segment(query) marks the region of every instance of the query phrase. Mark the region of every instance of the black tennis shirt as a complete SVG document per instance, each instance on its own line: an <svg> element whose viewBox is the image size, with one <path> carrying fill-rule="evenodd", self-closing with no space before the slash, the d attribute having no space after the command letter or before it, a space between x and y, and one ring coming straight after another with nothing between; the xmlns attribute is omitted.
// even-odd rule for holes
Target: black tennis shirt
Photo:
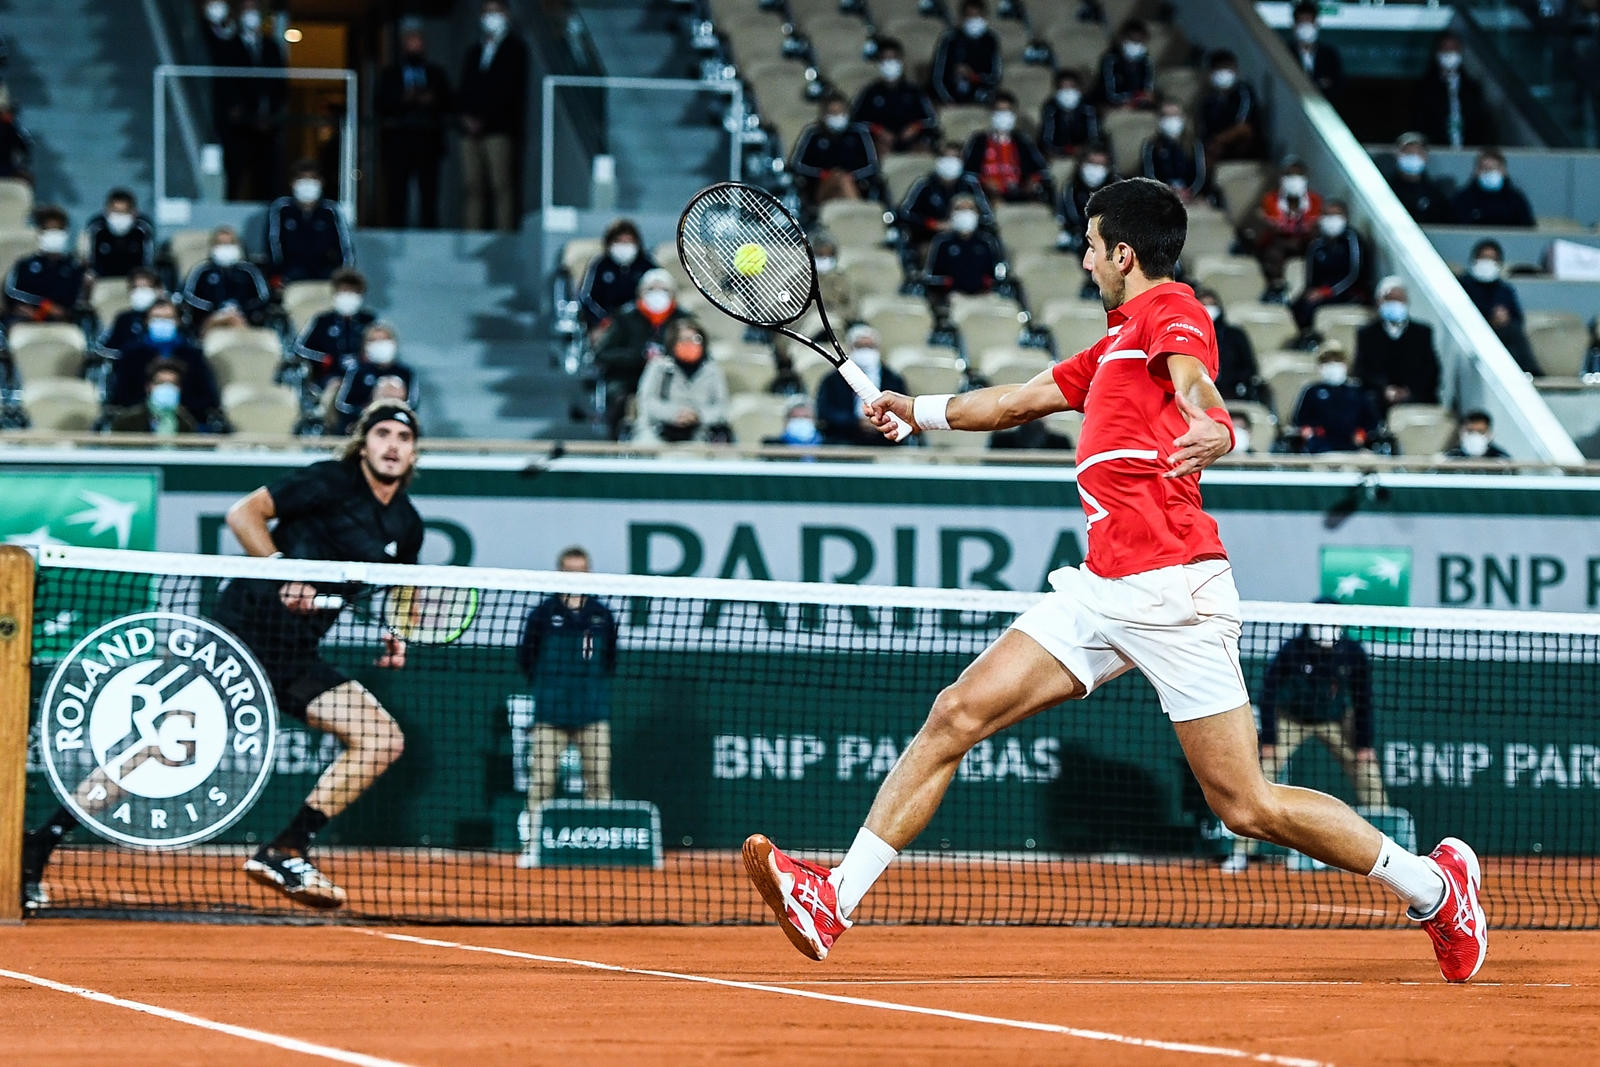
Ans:
<svg viewBox="0 0 1600 1067"><path fill-rule="evenodd" d="M424 536L424 524L405 491L400 489L386 506L377 499L366 480L359 458L318 462L290 474L267 487L278 521L272 535L275 546L288 558L379 563L416 564Z"/></svg>

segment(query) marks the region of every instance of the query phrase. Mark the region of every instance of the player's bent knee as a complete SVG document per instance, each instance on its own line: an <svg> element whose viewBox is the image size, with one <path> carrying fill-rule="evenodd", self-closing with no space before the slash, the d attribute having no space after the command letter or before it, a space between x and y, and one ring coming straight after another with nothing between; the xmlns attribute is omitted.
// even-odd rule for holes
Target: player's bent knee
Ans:
<svg viewBox="0 0 1600 1067"><path fill-rule="evenodd" d="M1283 808L1269 792L1262 791L1216 799L1210 804L1227 829L1237 836L1266 841L1274 841L1280 836L1283 823Z"/></svg>
<svg viewBox="0 0 1600 1067"><path fill-rule="evenodd" d="M963 687L958 683L942 690L934 702L924 729L927 734L950 745L954 749L964 753L984 738L989 733L985 719L975 711Z"/></svg>

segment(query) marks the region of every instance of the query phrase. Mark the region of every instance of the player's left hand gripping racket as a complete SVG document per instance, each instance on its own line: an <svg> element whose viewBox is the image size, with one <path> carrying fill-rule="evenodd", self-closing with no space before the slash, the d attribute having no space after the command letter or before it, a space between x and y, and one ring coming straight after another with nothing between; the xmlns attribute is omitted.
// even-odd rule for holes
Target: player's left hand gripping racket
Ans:
<svg viewBox="0 0 1600 1067"><path fill-rule="evenodd" d="M827 358L865 404L875 402L882 392L843 351L835 335L822 302L813 252L801 227L774 196L756 187L730 182L705 188L691 199L680 220L676 241L680 259L696 288L720 311L741 322L780 333ZM818 308L832 350L786 327L802 316L813 302ZM891 412L896 442L912 434L912 427Z"/></svg>

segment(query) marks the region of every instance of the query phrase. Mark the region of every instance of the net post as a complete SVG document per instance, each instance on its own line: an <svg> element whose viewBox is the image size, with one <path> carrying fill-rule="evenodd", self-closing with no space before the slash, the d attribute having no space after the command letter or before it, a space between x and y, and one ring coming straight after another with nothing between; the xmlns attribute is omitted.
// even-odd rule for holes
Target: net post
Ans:
<svg viewBox="0 0 1600 1067"><path fill-rule="evenodd" d="M35 565L32 556L20 546L0 546L0 924L21 922L21 859L25 796L32 623Z"/></svg>

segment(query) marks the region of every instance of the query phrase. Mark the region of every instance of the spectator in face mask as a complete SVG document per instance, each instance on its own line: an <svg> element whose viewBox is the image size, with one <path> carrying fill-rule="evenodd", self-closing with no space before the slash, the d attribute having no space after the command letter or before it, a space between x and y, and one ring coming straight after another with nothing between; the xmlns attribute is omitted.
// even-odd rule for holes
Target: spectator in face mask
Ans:
<svg viewBox="0 0 1600 1067"><path fill-rule="evenodd" d="M185 285L181 300L194 326L202 325L205 318L220 308L230 304L238 308L252 325L260 325L269 299L268 286L260 271L244 258L237 232L230 226L220 226L213 233L210 256L192 270Z"/></svg>
<svg viewBox="0 0 1600 1067"><path fill-rule="evenodd" d="M1457 443L1444 453L1446 458L1503 460L1511 458L1510 454L1493 442L1492 420L1489 414L1483 411L1471 411L1462 416L1459 424Z"/></svg>
<svg viewBox="0 0 1600 1067"><path fill-rule="evenodd" d="M1098 112L1085 98L1081 75L1073 70L1057 71L1055 92L1044 103L1041 110L1039 144L1043 152L1051 158L1072 158L1085 147L1100 140L1100 126Z"/></svg>
<svg viewBox="0 0 1600 1067"><path fill-rule="evenodd" d="M480 9L480 38L469 48L463 63L459 97L462 130L461 149L464 192L463 223L466 229L487 229L492 218L494 230L511 231L516 228L515 158L524 133L529 57L528 46L511 25L507 4L502 0L485 0Z"/></svg>
<svg viewBox="0 0 1600 1067"><path fill-rule="evenodd" d="M1064 185L1057 203L1057 216L1063 230L1056 245L1065 251L1081 252L1086 238L1088 218L1086 212L1087 201L1096 191L1109 183L1120 179L1114 172L1109 148L1101 142L1088 146L1081 155L1072 180Z"/></svg>
<svg viewBox="0 0 1600 1067"><path fill-rule="evenodd" d="M879 38L877 57L880 76L860 91L850 112L850 121L868 127L880 155L932 147L937 143L938 119L927 93L905 77L904 53L900 42L889 38Z"/></svg>
<svg viewBox="0 0 1600 1067"><path fill-rule="evenodd" d="M221 412L220 393L212 370L202 351L182 330L177 307L167 300L159 299L148 309L143 339L125 350L113 366L108 388L107 406L113 408L133 408L144 402L151 367L158 362L172 362L182 370L181 405L201 423L212 429L224 429L227 423Z"/></svg>
<svg viewBox="0 0 1600 1067"><path fill-rule="evenodd" d="M1294 8L1292 33L1294 53L1303 70L1328 100L1337 105L1342 94L1344 85L1344 75L1341 55L1335 47L1321 42L1319 24L1320 8L1316 0L1302 0Z"/></svg>
<svg viewBox="0 0 1600 1067"><path fill-rule="evenodd" d="M645 273L657 267L657 263L643 245L642 237L635 223L628 219L620 218L610 223L604 232L602 252L590 264L579 287L580 316L592 331L603 328L614 314L633 300Z"/></svg>
<svg viewBox="0 0 1600 1067"><path fill-rule="evenodd" d="M1329 200L1318 222L1319 235L1308 245L1306 253L1306 288L1290 305L1297 324L1302 332L1302 339L1308 339L1316 310L1327 304L1362 303L1366 298L1367 257L1358 233L1349 226L1347 205L1341 200Z"/></svg>
<svg viewBox="0 0 1600 1067"><path fill-rule="evenodd" d="M298 281L330 279L336 269L355 265L355 250L340 204L323 198L324 186L316 164L303 160L295 169L291 195L279 198L268 208L267 241L270 271L276 284Z"/></svg>
<svg viewBox="0 0 1600 1067"><path fill-rule="evenodd" d="M816 415L825 443L877 447L896 444L877 431L866 417L860 399L840 374L833 372L824 377L818 387ZM871 327L857 324L846 333L846 346L851 358L874 385L884 391L907 392L904 380L893 370L882 364L880 336Z"/></svg>
<svg viewBox="0 0 1600 1067"><path fill-rule="evenodd" d="M728 385L721 369L710 357L703 333L692 319L684 318L669 325L666 336L666 354L650 361L639 381L638 412L635 439L644 442L680 442L692 440L726 442L732 440L728 425Z"/></svg>
<svg viewBox="0 0 1600 1067"><path fill-rule="evenodd" d="M1221 300L1213 290L1202 287L1195 290L1196 297L1206 309L1214 324L1219 357L1219 371L1215 384L1224 399L1265 403L1266 389L1260 376L1258 364L1248 335L1239 327L1228 321Z"/></svg>
<svg viewBox="0 0 1600 1067"><path fill-rule="evenodd" d="M1101 59L1097 89L1098 101L1106 107L1124 109L1148 109L1155 106L1154 66L1148 52L1148 31L1143 21L1132 19L1124 24L1115 41Z"/></svg>
<svg viewBox="0 0 1600 1067"><path fill-rule="evenodd" d="M792 395L788 402L784 429L779 435L763 440L763 445L812 446L825 443L818 425L814 409L809 399L803 395Z"/></svg>
<svg viewBox="0 0 1600 1067"><path fill-rule="evenodd" d="M111 419L111 432L134 433L147 433L164 436L199 432L199 423L182 404L183 365L175 361L163 359L154 362L149 367L145 401L137 406L123 410Z"/></svg>
<svg viewBox="0 0 1600 1067"><path fill-rule="evenodd" d="M1317 357L1320 381L1306 386L1297 402L1292 420L1307 453L1363 450L1378 431L1379 420L1378 412L1369 393L1349 380L1347 358L1344 348L1335 342L1328 342L1318 350Z"/></svg>
<svg viewBox="0 0 1600 1067"><path fill-rule="evenodd" d="M1456 147L1493 142L1493 128L1481 87L1478 82L1463 70L1463 48L1461 39L1455 34L1447 32L1438 39L1433 58L1415 93L1415 109L1413 125L1434 143Z"/></svg>
<svg viewBox="0 0 1600 1067"><path fill-rule="evenodd" d="M1398 277L1390 276L1377 286L1378 318L1358 331L1355 371L1381 413L1386 413L1391 405L1404 403L1437 404L1440 368L1429 326L1410 320L1407 289Z"/></svg>
<svg viewBox="0 0 1600 1067"><path fill-rule="evenodd" d="M82 297L86 279L83 268L71 251L67 215L61 208L47 205L36 208L33 214L37 233L38 251L15 261L6 277L5 286L10 321L68 322Z"/></svg>
<svg viewBox="0 0 1600 1067"><path fill-rule="evenodd" d="M223 106L219 111L229 200L267 200L279 182L281 126L288 100L288 82L276 77L224 79L217 99ZM237 18L212 32L211 52L219 65L281 70L287 63L269 14L257 0L237 0Z"/></svg>
<svg viewBox="0 0 1600 1067"><path fill-rule="evenodd" d="M134 196L126 190L116 189L108 195L103 213L97 215L86 224L85 231L90 251L88 268L95 277L124 277L136 268L154 266L155 236L152 224L138 213Z"/></svg>
<svg viewBox="0 0 1600 1067"><path fill-rule="evenodd" d="M336 433L344 434L374 398L378 382L383 379L393 377L405 384L407 404L415 410L419 402L417 377L411 368L398 360L398 335L394 327L380 320L366 329L361 358L347 365L335 402Z"/></svg>
<svg viewBox="0 0 1600 1067"><path fill-rule="evenodd" d="M897 217L912 243L914 251L920 256L934 235L948 230L952 201L958 196L965 195L972 198L980 215L980 227L993 230L994 222L987 198L976 175L968 172L963 161L961 146L948 142L942 148L932 173L919 178L908 190Z"/></svg>
<svg viewBox="0 0 1600 1067"><path fill-rule="evenodd" d="M658 268L649 271L642 277L635 302L616 314L596 345L595 361L606 383L607 407L606 415L612 438L617 439L628 399L635 395L647 364L665 353L667 328L686 315L676 304L677 285L672 274Z"/></svg>
<svg viewBox="0 0 1600 1067"><path fill-rule="evenodd" d="M944 33L939 40L934 55L930 80L934 92L942 104L986 103L999 86L1002 74L1001 50L998 38L988 27L986 5L980 0L964 0L961 22Z"/></svg>
<svg viewBox="0 0 1600 1067"><path fill-rule="evenodd" d="M1010 202L1049 201L1051 193L1048 177L1048 163L1032 139L1016 129L1017 114L1015 96L1003 90L994 95L988 130L974 133L968 140L964 153L964 170L976 176L990 202Z"/></svg>
<svg viewBox="0 0 1600 1067"><path fill-rule="evenodd" d="M1266 192L1257 208L1241 229L1241 238L1254 252L1261 264L1268 287L1262 299L1281 303L1285 292L1285 264L1287 259L1304 255L1309 244L1319 231L1318 221L1323 211L1321 196L1310 191L1306 167L1297 159L1290 158L1286 163L1277 189Z"/></svg>
<svg viewBox="0 0 1600 1067"><path fill-rule="evenodd" d="M363 306L367 285L363 274L351 268L341 268L332 278L334 293L332 309L319 313L306 324L295 344L295 354L303 362L309 384L318 390L343 369L346 364L359 356L366 331L376 320L375 314Z"/></svg>
<svg viewBox="0 0 1600 1067"><path fill-rule="evenodd" d="M380 73L373 107L379 120L387 225L400 228L409 224L409 200L413 182L417 189L421 227L436 228L439 224L439 168L446 149L445 131L448 115L456 109L453 90L445 68L427 60L425 39L420 20L405 19L401 24L401 55Z"/></svg>
<svg viewBox="0 0 1600 1067"><path fill-rule="evenodd" d="M996 283L996 268L1005 260L1000 244L995 237L979 229L980 217L974 199L963 195L953 199L949 230L935 236L929 245L925 281L930 297L943 298L953 292L976 294L990 291Z"/></svg>
<svg viewBox="0 0 1600 1067"><path fill-rule="evenodd" d="M838 267L838 247L833 237L825 231L817 231L810 239L817 268L819 292L824 306L829 310L830 318L848 322L855 318L856 293L850 280Z"/></svg>
<svg viewBox="0 0 1600 1067"><path fill-rule="evenodd" d="M1505 158L1498 149L1488 148L1479 153L1474 180L1458 192L1452 200L1452 216L1455 223L1463 225L1513 227L1534 227L1535 220L1527 198L1509 179Z"/></svg>
<svg viewBox="0 0 1600 1067"><path fill-rule="evenodd" d="M1525 334L1523 312L1516 290L1503 279L1503 249L1497 241L1485 238L1474 246L1468 268L1458 279L1464 290L1524 372L1542 378L1543 372Z"/></svg>
<svg viewBox="0 0 1600 1067"><path fill-rule="evenodd" d="M1213 167L1221 160L1257 158L1260 150L1260 119L1258 103L1251 87L1239 77L1237 57L1230 50L1218 50L1210 58L1208 85L1198 107L1196 131L1205 148L1208 165Z"/></svg>
<svg viewBox="0 0 1600 1067"><path fill-rule="evenodd" d="M872 135L866 126L851 121L846 100L836 92L824 96L819 122L807 126L796 141L789 168L800 180L802 199L810 206L834 199L859 199L877 192L879 162Z"/></svg>
<svg viewBox="0 0 1600 1067"><path fill-rule="evenodd" d="M125 351L143 340L145 329L145 316L157 300L165 298L158 275L153 269L140 267L130 272L127 277L129 307L119 312L101 333L97 343L98 351L103 358L116 359Z"/></svg>
<svg viewBox="0 0 1600 1067"><path fill-rule="evenodd" d="M1446 224L1452 222L1453 216L1449 198L1444 189L1427 173L1428 147L1426 138L1421 133L1407 132L1398 139L1395 171L1391 179L1391 187L1412 218L1420 224Z"/></svg>
<svg viewBox="0 0 1600 1067"><path fill-rule="evenodd" d="M1143 176L1159 181L1173 189L1186 202L1202 195L1209 180L1204 147L1194 135L1180 105L1166 102L1161 107L1156 136L1146 140L1143 147Z"/></svg>

